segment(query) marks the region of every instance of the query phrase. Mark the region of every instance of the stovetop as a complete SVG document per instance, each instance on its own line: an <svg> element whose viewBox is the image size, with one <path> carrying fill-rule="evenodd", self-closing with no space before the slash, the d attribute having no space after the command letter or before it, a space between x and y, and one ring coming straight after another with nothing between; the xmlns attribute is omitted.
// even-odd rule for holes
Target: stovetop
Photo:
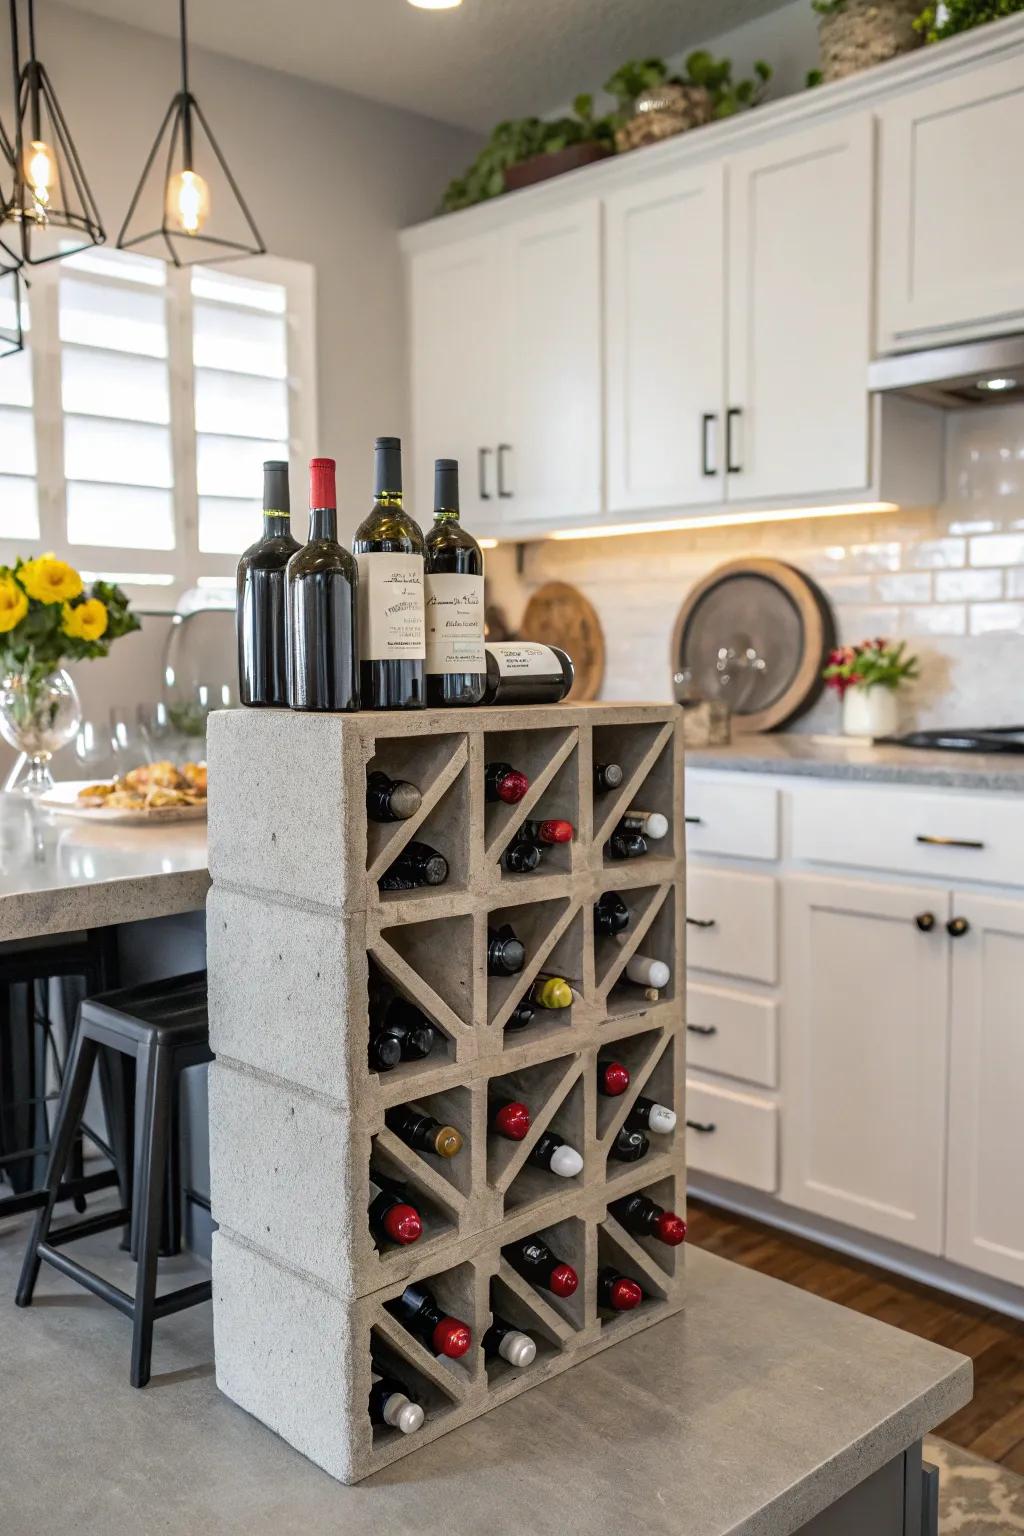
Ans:
<svg viewBox="0 0 1024 1536"><path fill-rule="evenodd" d="M884 744L920 749L1024 755L1024 725L1010 726L913 731L901 736L892 736L880 739Z"/></svg>

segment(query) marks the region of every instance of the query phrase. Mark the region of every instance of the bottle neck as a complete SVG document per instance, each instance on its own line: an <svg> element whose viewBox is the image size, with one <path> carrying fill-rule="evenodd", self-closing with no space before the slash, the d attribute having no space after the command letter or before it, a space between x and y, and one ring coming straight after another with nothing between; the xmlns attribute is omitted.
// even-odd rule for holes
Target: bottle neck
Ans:
<svg viewBox="0 0 1024 1536"><path fill-rule="evenodd" d="M459 508L443 507L437 507L434 512L435 523L443 525L458 525L460 517Z"/></svg>
<svg viewBox="0 0 1024 1536"><path fill-rule="evenodd" d="M383 509L403 510L403 494L401 490L380 490L375 493L374 500L376 506Z"/></svg>
<svg viewBox="0 0 1024 1536"><path fill-rule="evenodd" d="M310 513L309 536L310 541L317 540L337 540L337 508L313 508Z"/></svg>
<svg viewBox="0 0 1024 1536"><path fill-rule="evenodd" d="M264 537L268 539L286 537L290 534L290 514L276 509L265 509L263 514L264 524Z"/></svg>

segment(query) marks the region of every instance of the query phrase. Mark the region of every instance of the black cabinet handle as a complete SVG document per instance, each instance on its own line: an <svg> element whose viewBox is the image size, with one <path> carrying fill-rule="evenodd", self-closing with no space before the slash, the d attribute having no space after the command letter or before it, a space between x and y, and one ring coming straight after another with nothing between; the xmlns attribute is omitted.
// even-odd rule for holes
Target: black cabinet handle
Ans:
<svg viewBox="0 0 1024 1536"><path fill-rule="evenodd" d="M918 844L937 846L944 846L977 850L982 850L985 845L983 841L956 838L932 835L917 835L916 840Z"/></svg>
<svg viewBox="0 0 1024 1536"><path fill-rule="evenodd" d="M687 1031L703 1037L711 1037L716 1035L718 1031L716 1026L705 1026L694 1024L686 1024Z"/></svg>
<svg viewBox="0 0 1024 1536"><path fill-rule="evenodd" d="M968 933L970 926L969 921L963 917L953 917L946 924L947 933L953 938L958 938L963 936Z"/></svg>
<svg viewBox="0 0 1024 1536"><path fill-rule="evenodd" d="M706 920L700 920L687 915L686 924L702 929L710 929L716 925L716 920L712 919Z"/></svg>
<svg viewBox="0 0 1024 1536"><path fill-rule="evenodd" d="M478 452L478 491L479 499L484 500L491 499L491 494L487 488L487 460L492 450L487 447L479 447Z"/></svg>
<svg viewBox="0 0 1024 1536"><path fill-rule="evenodd" d="M685 816L684 819L685 824L690 825L702 825L703 821L701 817L697 816Z"/></svg>
<svg viewBox="0 0 1024 1536"><path fill-rule="evenodd" d="M740 419L742 415L742 409L738 407L730 407L727 412L726 447L726 466L728 474L734 474L742 472L742 464L734 461L733 452L734 426Z"/></svg>
<svg viewBox="0 0 1024 1536"><path fill-rule="evenodd" d="M711 1122L707 1123L703 1123L687 1119L686 1126L700 1134L711 1134L715 1132L717 1128L715 1123Z"/></svg>
<svg viewBox="0 0 1024 1536"><path fill-rule="evenodd" d="M499 498L507 499L513 497L513 492L506 487L504 473L505 455L511 452L511 445L504 443L500 443L497 448L497 471L498 493Z"/></svg>
<svg viewBox="0 0 1024 1536"><path fill-rule="evenodd" d="M718 413L703 413L701 420L701 454L702 474L706 477L712 477L717 476L718 472L717 464L709 464L709 429L713 423L717 424L718 418Z"/></svg>
<svg viewBox="0 0 1024 1536"><path fill-rule="evenodd" d="M936 922L936 918L934 913L926 911L916 915L914 920L917 927L921 932L929 932L934 929Z"/></svg>

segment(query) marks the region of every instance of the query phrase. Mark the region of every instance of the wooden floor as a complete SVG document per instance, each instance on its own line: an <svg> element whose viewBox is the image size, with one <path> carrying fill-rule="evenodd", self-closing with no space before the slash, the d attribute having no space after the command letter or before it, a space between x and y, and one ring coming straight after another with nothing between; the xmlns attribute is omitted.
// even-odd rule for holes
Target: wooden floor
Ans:
<svg viewBox="0 0 1024 1536"><path fill-rule="evenodd" d="M976 1454L1001 1463L1024 1476L1024 1325L990 1310L931 1289L760 1224L691 1200L688 1213L690 1243L970 1356L975 1366L974 1400L935 1430L936 1434Z"/></svg>

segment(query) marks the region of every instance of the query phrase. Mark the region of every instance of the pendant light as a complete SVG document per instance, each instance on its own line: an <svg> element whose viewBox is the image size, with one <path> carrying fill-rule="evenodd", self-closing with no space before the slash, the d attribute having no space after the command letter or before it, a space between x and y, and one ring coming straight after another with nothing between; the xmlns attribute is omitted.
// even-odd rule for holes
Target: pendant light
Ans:
<svg viewBox="0 0 1024 1536"><path fill-rule="evenodd" d="M73 140L46 69L36 56L35 0L27 0L28 56L23 68L20 61L17 0L10 0L11 51L16 110L14 142L4 147L11 166L13 186L3 202L0 224L0 247L17 264L40 264L104 242L105 232Z"/></svg>
<svg viewBox="0 0 1024 1536"><path fill-rule="evenodd" d="M180 0L181 88L172 100L149 155L117 241L118 249L145 248L180 267L197 263L210 264L264 253L266 248L234 178L190 87L185 0ZM219 184L212 193L206 176L215 176Z"/></svg>
<svg viewBox="0 0 1024 1536"><path fill-rule="evenodd" d="M19 263L0 246L0 359L23 350L24 342L22 323L22 287ZM7 206L7 191L13 187L14 157L13 147L1 120L0 122L0 208Z"/></svg>

